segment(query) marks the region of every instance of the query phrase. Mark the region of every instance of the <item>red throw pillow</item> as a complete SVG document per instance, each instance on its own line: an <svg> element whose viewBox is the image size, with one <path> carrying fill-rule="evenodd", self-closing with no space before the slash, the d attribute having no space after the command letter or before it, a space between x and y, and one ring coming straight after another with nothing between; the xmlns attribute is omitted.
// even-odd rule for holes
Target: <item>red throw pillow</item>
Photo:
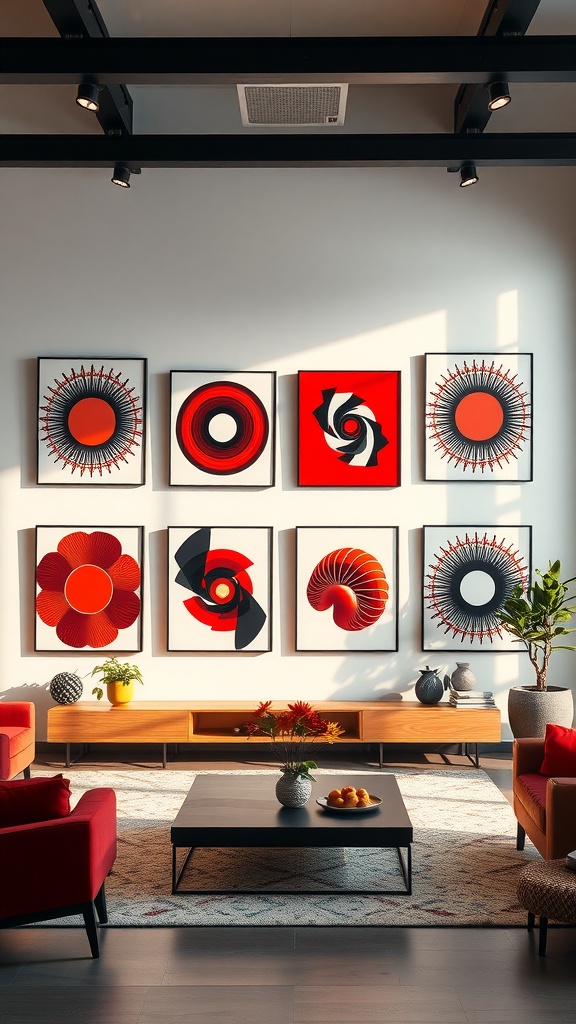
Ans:
<svg viewBox="0 0 576 1024"><path fill-rule="evenodd" d="M551 777L576 777L576 729L551 724L547 724L546 729L544 751L544 758L540 770L541 774Z"/></svg>
<svg viewBox="0 0 576 1024"><path fill-rule="evenodd" d="M70 781L60 774L53 777L39 777L28 779L0 782L0 828L33 823L67 816L70 812Z"/></svg>

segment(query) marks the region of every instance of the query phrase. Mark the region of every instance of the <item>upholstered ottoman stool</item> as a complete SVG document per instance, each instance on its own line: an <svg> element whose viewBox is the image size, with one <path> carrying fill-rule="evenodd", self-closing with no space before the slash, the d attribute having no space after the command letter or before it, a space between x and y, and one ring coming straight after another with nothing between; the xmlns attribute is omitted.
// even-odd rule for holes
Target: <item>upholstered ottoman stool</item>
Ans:
<svg viewBox="0 0 576 1024"><path fill-rule="evenodd" d="M528 931L533 929L535 921L535 916L539 916L539 955L544 957L546 950L548 919L570 924L576 924L576 872L565 867L565 858L553 860L533 862L521 870L517 886L517 896L520 904L528 910Z"/></svg>

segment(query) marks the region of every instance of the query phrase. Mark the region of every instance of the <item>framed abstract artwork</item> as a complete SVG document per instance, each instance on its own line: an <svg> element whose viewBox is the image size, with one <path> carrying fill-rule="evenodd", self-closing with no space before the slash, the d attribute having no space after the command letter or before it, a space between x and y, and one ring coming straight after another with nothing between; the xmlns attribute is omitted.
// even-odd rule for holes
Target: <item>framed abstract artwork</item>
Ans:
<svg viewBox="0 0 576 1024"><path fill-rule="evenodd" d="M168 651L231 652L265 652L271 650L271 560L272 528L268 527L168 527L168 636L167 647Z"/></svg>
<svg viewBox="0 0 576 1024"><path fill-rule="evenodd" d="M532 479L532 354L427 353L425 357L426 404L425 479L440 481L526 481Z"/></svg>
<svg viewBox="0 0 576 1024"><path fill-rule="evenodd" d="M73 526L37 526L36 531L36 590L35 651L95 650L118 651L140 651L142 647L142 598L143 526L101 527Z"/></svg>
<svg viewBox="0 0 576 1024"><path fill-rule="evenodd" d="M531 526L424 526L423 531L423 650L468 652L477 651L518 651L518 645L504 629L496 614L517 584L526 586L531 575Z"/></svg>
<svg viewBox="0 0 576 1024"><path fill-rule="evenodd" d="M384 527L307 526L296 528L296 651L398 651L398 527Z"/></svg>
<svg viewBox="0 0 576 1024"><path fill-rule="evenodd" d="M274 485L275 440L276 373L266 371L214 372L171 371L171 404L170 485L269 487Z"/></svg>
<svg viewBox="0 0 576 1024"><path fill-rule="evenodd" d="M394 487L400 485L400 371L325 371L299 371L298 376L298 485L324 487Z"/></svg>
<svg viewBox="0 0 576 1024"><path fill-rule="evenodd" d="M69 484L96 485L143 485L145 476L145 439L146 359L64 357L38 358L38 408L37 483L53 485Z"/></svg>

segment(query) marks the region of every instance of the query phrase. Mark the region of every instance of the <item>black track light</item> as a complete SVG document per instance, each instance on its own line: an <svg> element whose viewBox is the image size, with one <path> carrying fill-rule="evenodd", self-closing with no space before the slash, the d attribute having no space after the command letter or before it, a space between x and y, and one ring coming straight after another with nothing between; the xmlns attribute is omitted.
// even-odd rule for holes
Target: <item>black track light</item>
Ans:
<svg viewBox="0 0 576 1024"><path fill-rule="evenodd" d="M479 181L475 164L469 162L464 164L460 168L460 175L461 179L460 183L460 187L466 187L474 184Z"/></svg>
<svg viewBox="0 0 576 1024"><path fill-rule="evenodd" d="M88 81L80 84L76 99L76 103L83 108L95 112L99 110L100 103L99 102L100 87L97 82Z"/></svg>
<svg viewBox="0 0 576 1024"><path fill-rule="evenodd" d="M113 175L111 179L112 183L124 188L130 188L130 177L131 173L129 168L123 164L115 164Z"/></svg>
<svg viewBox="0 0 576 1024"><path fill-rule="evenodd" d="M489 95L488 108L491 112L502 108L511 102L511 98L507 82L492 82L488 88Z"/></svg>

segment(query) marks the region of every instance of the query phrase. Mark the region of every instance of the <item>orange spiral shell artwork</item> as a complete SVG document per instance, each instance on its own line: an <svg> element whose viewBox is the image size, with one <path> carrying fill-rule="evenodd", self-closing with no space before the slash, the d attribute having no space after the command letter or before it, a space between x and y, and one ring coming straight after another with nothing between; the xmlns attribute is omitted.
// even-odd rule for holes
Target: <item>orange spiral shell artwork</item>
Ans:
<svg viewBox="0 0 576 1024"><path fill-rule="evenodd" d="M383 613L389 596L389 586L382 566L374 556L358 548L346 547L330 552L314 568L307 586L307 597L310 604L316 611L324 611L332 606L334 623L340 628L349 631L362 630L375 623Z"/></svg>

